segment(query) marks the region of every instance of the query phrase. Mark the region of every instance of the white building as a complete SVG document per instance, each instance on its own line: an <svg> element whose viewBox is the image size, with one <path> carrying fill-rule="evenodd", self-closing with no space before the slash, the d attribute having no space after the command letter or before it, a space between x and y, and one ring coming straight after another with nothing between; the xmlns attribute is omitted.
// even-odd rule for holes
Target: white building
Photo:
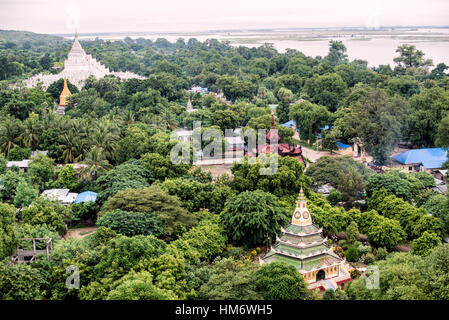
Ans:
<svg viewBox="0 0 449 320"><path fill-rule="evenodd" d="M185 130L179 129L174 131L176 134L179 140L184 142L188 142L192 140L193 132L193 130Z"/></svg>
<svg viewBox="0 0 449 320"><path fill-rule="evenodd" d="M22 170L27 171L29 167L29 164L34 160L25 159L27 160L17 161L8 161L6 165L7 168L16 167L17 167Z"/></svg>
<svg viewBox="0 0 449 320"><path fill-rule="evenodd" d="M74 202L78 195L78 193L70 193L70 189L48 189L50 190L46 190L40 195L52 201L58 201L62 203L60 204L66 205L71 204Z"/></svg>
<svg viewBox="0 0 449 320"><path fill-rule="evenodd" d="M225 137L225 141L227 142L227 150L230 151L234 151L243 150L244 148L244 141L240 136L236 136L234 137Z"/></svg>

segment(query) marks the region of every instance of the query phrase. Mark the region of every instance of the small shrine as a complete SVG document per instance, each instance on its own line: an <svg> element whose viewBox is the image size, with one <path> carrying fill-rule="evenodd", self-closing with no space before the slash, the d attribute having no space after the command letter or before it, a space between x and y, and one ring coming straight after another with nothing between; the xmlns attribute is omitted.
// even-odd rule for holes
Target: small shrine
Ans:
<svg viewBox="0 0 449 320"><path fill-rule="evenodd" d="M281 229L281 233L270 250L261 260L261 264L275 262L283 262L293 265L309 284L308 289L314 289L319 288L320 290L333 289L340 287L344 287L345 283L351 280L351 276L344 266L344 260L334 253L332 249L327 244L327 239L322 236L322 229L313 223L312 218L307 208L307 200L301 188L297 201L297 205L292 217L291 221L286 227Z"/></svg>
<svg viewBox="0 0 449 320"><path fill-rule="evenodd" d="M187 107L187 112L190 112L188 113L198 111L198 109L195 109L192 104L190 98L188 98Z"/></svg>

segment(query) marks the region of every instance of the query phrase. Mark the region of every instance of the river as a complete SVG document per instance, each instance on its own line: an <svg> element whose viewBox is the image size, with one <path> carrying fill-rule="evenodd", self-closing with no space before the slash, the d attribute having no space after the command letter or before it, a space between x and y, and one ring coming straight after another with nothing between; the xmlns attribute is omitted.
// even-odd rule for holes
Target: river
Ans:
<svg viewBox="0 0 449 320"><path fill-rule="evenodd" d="M443 62L449 65L449 28L398 28L394 29L370 30L329 29L286 30L240 31L207 32L187 33L160 33L98 34L80 35L80 40L87 39L101 38L105 40L115 40L122 39L128 36L134 39L140 37L154 40L158 38L165 38L169 41L173 42L180 38L186 39L195 38L201 41L212 38L229 41L234 46L242 45L249 47L259 46L265 43L270 43L280 52L284 52L288 48L298 50L309 56L325 56L328 52L330 40L341 40L347 48L347 53L350 60L359 59L368 61L369 66L377 66L381 64L389 64L393 66L393 58L398 55L395 51L398 46L405 43L414 45L425 53L425 58L433 59L434 65Z"/></svg>

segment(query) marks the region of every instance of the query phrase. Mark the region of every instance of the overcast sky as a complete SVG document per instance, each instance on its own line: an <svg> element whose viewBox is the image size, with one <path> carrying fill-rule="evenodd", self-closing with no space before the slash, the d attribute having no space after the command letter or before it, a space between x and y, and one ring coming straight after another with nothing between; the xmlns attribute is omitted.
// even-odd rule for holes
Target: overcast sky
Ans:
<svg viewBox="0 0 449 320"><path fill-rule="evenodd" d="M436 26L449 25L449 0L443 0L273 0L133 0L79 0L75 1L57 0L0 0L0 29L17 30L24 30L42 33L72 33L76 28L81 33L92 32L147 31L177 31L181 32L206 30L299 27L386 26L411 25L431 25Z"/></svg>

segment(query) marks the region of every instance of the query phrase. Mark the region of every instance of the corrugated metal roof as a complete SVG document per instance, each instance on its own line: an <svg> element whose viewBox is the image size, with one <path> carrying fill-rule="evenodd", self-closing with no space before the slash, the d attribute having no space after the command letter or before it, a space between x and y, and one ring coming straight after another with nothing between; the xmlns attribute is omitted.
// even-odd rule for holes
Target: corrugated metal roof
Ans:
<svg viewBox="0 0 449 320"><path fill-rule="evenodd" d="M345 144L339 141L336 142L336 143L339 148L341 148L346 149L350 147L350 145Z"/></svg>
<svg viewBox="0 0 449 320"><path fill-rule="evenodd" d="M402 164L421 164L427 169L434 169L441 168L443 163L448 160L447 156L448 152L447 149L439 148L424 148L420 149L410 150L394 156L392 158Z"/></svg>
<svg viewBox="0 0 449 320"><path fill-rule="evenodd" d="M95 202L97 198L97 193L90 191L86 191L79 194L78 195L74 201L74 203L88 202L91 201Z"/></svg>
<svg viewBox="0 0 449 320"><path fill-rule="evenodd" d="M293 126L297 127L296 126L296 122L293 120L291 120L287 122L280 125L282 126L291 128Z"/></svg>
<svg viewBox="0 0 449 320"><path fill-rule="evenodd" d="M64 204L69 204L74 202L78 195L77 193L72 193L68 192L71 190L67 189L51 189L43 191L41 195L44 197L46 197L50 200L55 201L59 201L63 203Z"/></svg>

